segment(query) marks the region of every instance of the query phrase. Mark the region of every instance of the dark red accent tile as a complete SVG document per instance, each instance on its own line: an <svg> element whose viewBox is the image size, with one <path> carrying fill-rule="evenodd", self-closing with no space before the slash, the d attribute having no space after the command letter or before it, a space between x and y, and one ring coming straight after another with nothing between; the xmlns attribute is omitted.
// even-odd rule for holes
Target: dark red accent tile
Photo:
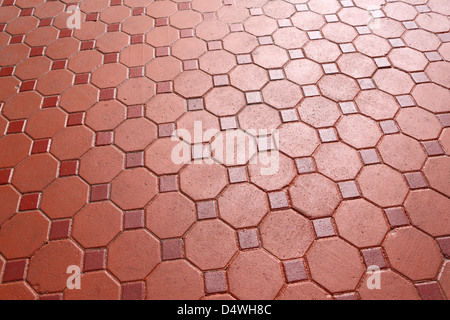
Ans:
<svg viewBox="0 0 450 320"><path fill-rule="evenodd" d="M193 70L197 70L198 68L198 60L185 60L187 61L183 61L183 69L186 71Z"/></svg>
<svg viewBox="0 0 450 320"><path fill-rule="evenodd" d="M98 146L105 146L110 144L113 143L114 137L114 135L112 131L107 131L105 132L101 132L97 133L97 135L95 139L95 145Z"/></svg>
<svg viewBox="0 0 450 320"><path fill-rule="evenodd" d="M156 57L160 57L169 56L170 54L170 48L168 47L159 47L155 49L155 55Z"/></svg>
<svg viewBox="0 0 450 320"><path fill-rule="evenodd" d="M57 70L66 68L66 65L67 61L65 60L61 60L53 62L52 66L52 70Z"/></svg>
<svg viewBox="0 0 450 320"><path fill-rule="evenodd" d="M127 108L127 117L128 119L135 118L143 117L144 115L144 106L142 105L135 105L137 106L132 106Z"/></svg>
<svg viewBox="0 0 450 320"><path fill-rule="evenodd" d="M438 117L442 123L444 127L450 127L450 113L444 113L446 114L442 114L438 115Z"/></svg>
<svg viewBox="0 0 450 320"><path fill-rule="evenodd" d="M144 8L133 8L132 13L133 16L138 16L143 14L145 10Z"/></svg>
<svg viewBox="0 0 450 320"><path fill-rule="evenodd" d="M174 123L170 123L166 124L162 124L158 125L158 137L162 138L163 137L170 137L176 129L176 124Z"/></svg>
<svg viewBox="0 0 450 320"><path fill-rule="evenodd" d="M31 154L44 153L48 152L49 150L50 144L50 140L48 139L43 139L45 140L40 140L34 141L32 149Z"/></svg>
<svg viewBox="0 0 450 320"><path fill-rule="evenodd" d="M72 126L81 125L84 123L85 113L77 113L75 114L70 114L69 117L68 115L67 126Z"/></svg>
<svg viewBox="0 0 450 320"><path fill-rule="evenodd" d="M249 249L259 247L259 244L258 233L257 229L247 229L243 230L238 230L238 233L239 245L241 249Z"/></svg>
<svg viewBox="0 0 450 320"><path fill-rule="evenodd" d="M24 36L22 35L16 35L11 37L10 42L9 44L13 44L22 43L24 38Z"/></svg>
<svg viewBox="0 0 450 320"><path fill-rule="evenodd" d="M3 76L8 76L12 75L13 71L14 71L14 67L2 67L0 71L0 77Z"/></svg>
<svg viewBox="0 0 450 320"><path fill-rule="evenodd" d="M89 81L90 74L77 74L75 77L74 83L75 85L82 84L87 84Z"/></svg>
<svg viewBox="0 0 450 320"><path fill-rule="evenodd" d="M130 211L124 212L124 229L128 230L129 229L134 229L143 228L145 225L145 214L143 210L132 210L134 211Z"/></svg>
<svg viewBox="0 0 450 320"><path fill-rule="evenodd" d="M88 13L87 15L86 13L86 17L85 20L88 21L97 21L98 19L99 14L97 13Z"/></svg>
<svg viewBox="0 0 450 320"><path fill-rule="evenodd" d="M436 239L444 255L448 258L450 258L450 236L446 237L444 237Z"/></svg>
<svg viewBox="0 0 450 320"><path fill-rule="evenodd" d="M108 54L105 54L104 57L104 62L105 64L112 63L116 63L118 60L118 54L116 53L112 53Z"/></svg>
<svg viewBox="0 0 450 320"><path fill-rule="evenodd" d="M416 284L416 288L418 289L420 295L423 300L445 300L445 299L441 291L437 282L433 281L429 282L421 283Z"/></svg>
<svg viewBox="0 0 450 320"><path fill-rule="evenodd" d="M9 261L6 263L3 278L3 283L14 281L17 281L24 280L25 276L25 273L27 265L27 260L17 260L13 261Z"/></svg>
<svg viewBox="0 0 450 320"><path fill-rule="evenodd" d="M205 202L200 202L196 203L197 211L197 216L199 220L216 218L217 216L217 205L215 201L203 201Z"/></svg>
<svg viewBox="0 0 450 320"><path fill-rule="evenodd" d="M144 75L144 71L143 67L133 67L135 68L130 68L129 73L130 78L142 77Z"/></svg>
<svg viewBox="0 0 450 320"><path fill-rule="evenodd" d="M223 293L227 291L227 283L226 272L224 271L209 271L204 274L205 285L206 293L209 294L219 293Z"/></svg>
<svg viewBox="0 0 450 320"><path fill-rule="evenodd" d="M189 10L190 8L190 2L182 2L178 3L178 10Z"/></svg>
<svg viewBox="0 0 450 320"><path fill-rule="evenodd" d="M156 18L155 21L155 25L156 27L165 26L169 25L169 18Z"/></svg>
<svg viewBox="0 0 450 320"><path fill-rule="evenodd" d="M172 175L168 176L161 176L159 179L159 191L162 192L166 192L177 191L178 189L178 176L176 175Z"/></svg>
<svg viewBox="0 0 450 320"><path fill-rule="evenodd" d="M88 271L93 271L102 270L106 268L106 250L90 250L85 252L83 271L87 272Z"/></svg>
<svg viewBox="0 0 450 320"><path fill-rule="evenodd" d="M422 144L426 151L429 156L433 156L444 155L445 153L445 152L441 146L438 141L425 141L427 142L422 142Z"/></svg>
<svg viewBox="0 0 450 320"><path fill-rule="evenodd" d="M22 82L20 89L20 92L29 91L34 90L36 83L36 81L34 80L29 80L31 81L26 81Z"/></svg>
<svg viewBox="0 0 450 320"><path fill-rule="evenodd" d="M173 91L172 84L171 80L166 82L162 82L158 83L157 82L156 89L157 94L165 93L169 93Z"/></svg>
<svg viewBox="0 0 450 320"><path fill-rule="evenodd" d="M161 243L162 261L170 260L179 259L183 257L183 243L182 239L169 239L167 240L163 240Z"/></svg>
<svg viewBox="0 0 450 320"><path fill-rule="evenodd" d="M108 200L109 198L109 185L107 184L104 184L100 185L93 185L91 188L90 197L90 201L92 202Z"/></svg>
<svg viewBox="0 0 450 320"><path fill-rule="evenodd" d="M302 259L295 259L297 260L284 261L283 264L285 274L287 283L290 283L298 281L305 280L308 278L306 270Z"/></svg>
<svg viewBox="0 0 450 320"><path fill-rule="evenodd" d="M405 173L405 177L407 181L410 188L411 189L416 189L425 188L428 186L426 181L424 177L421 172L414 172L410 173Z"/></svg>
<svg viewBox="0 0 450 320"><path fill-rule="evenodd" d="M70 161L65 161L61 163L59 174L59 177L62 177L76 175L77 173L78 165L78 161L74 160L68 160Z"/></svg>
<svg viewBox="0 0 450 320"><path fill-rule="evenodd" d="M61 30L59 34L59 38L65 38L72 37L73 33L73 30L69 29L63 29L65 30Z"/></svg>
<svg viewBox="0 0 450 320"><path fill-rule="evenodd" d="M367 269L371 266L376 266L381 269L386 268L387 266L381 247L376 247L378 248L373 248L365 249L361 250Z"/></svg>
<svg viewBox="0 0 450 320"><path fill-rule="evenodd" d="M22 9L20 13L20 16L31 16L33 13L34 8L24 8L26 9Z"/></svg>
<svg viewBox="0 0 450 320"><path fill-rule="evenodd" d="M64 239L69 238L70 234L71 227L72 221L71 219L66 219L64 220L58 220L52 221L49 239L50 240Z"/></svg>
<svg viewBox="0 0 450 320"><path fill-rule="evenodd" d="M108 32L115 32L120 31L120 23L114 23L109 25L108 24L107 31Z"/></svg>
<svg viewBox="0 0 450 320"><path fill-rule="evenodd" d="M42 56L44 51L44 47L34 47L32 48L31 48L29 56L31 57Z"/></svg>
<svg viewBox="0 0 450 320"><path fill-rule="evenodd" d="M53 96L51 97L45 97L43 101L42 107L44 108L53 107L57 106L59 98L58 96Z"/></svg>
<svg viewBox="0 0 450 320"><path fill-rule="evenodd" d="M9 183L12 175L12 169L0 169L0 185L4 185Z"/></svg>
<svg viewBox="0 0 450 320"><path fill-rule="evenodd" d="M409 222L403 209L404 208L398 207L394 207L396 208L389 208L384 210L389 222L391 226L395 228L396 227L405 226L409 224Z"/></svg>
<svg viewBox="0 0 450 320"><path fill-rule="evenodd" d="M144 41L144 35L140 34L136 34L138 35L132 35L131 38L131 44L142 44Z"/></svg>
<svg viewBox="0 0 450 320"><path fill-rule="evenodd" d="M7 134L22 133L25 127L25 122L24 120L20 120L18 121L14 121L10 122L7 130Z"/></svg>
<svg viewBox="0 0 450 320"><path fill-rule="evenodd" d="M81 50L90 50L94 48L94 41L92 40L88 41L85 41L81 43Z"/></svg>
<svg viewBox="0 0 450 320"><path fill-rule="evenodd" d="M110 3L111 6L115 6L122 5L122 0L111 0Z"/></svg>
<svg viewBox="0 0 450 320"><path fill-rule="evenodd" d="M63 300L63 294L59 293L54 293L56 294L45 294L40 296L39 299L39 300L46 301L56 301Z"/></svg>
<svg viewBox="0 0 450 320"><path fill-rule="evenodd" d="M38 208L39 203L41 195L40 193L35 193L33 194L27 194L23 195L20 203L19 210L22 211L33 210Z"/></svg>
<svg viewBox="0 0 450 320"><path fill-rule="evenodd" d="M115 89L113 88L107 88L109 89L105 89L101 90L100 95L100 101L111 100L115 98Z"/></svg>
<svg viewBox="0 0 450 320"><path fill-rule="evenodd" d="M189 38L194 36L194 30L192 29L183 29L181 30L180 31L180 38Z"/></svg>
<svg viewBox="0 0 450 320"><path fill-rule="evenodd" d="M144 152L137 152L133 153L128 153L126 156L126 168L131 168L140 167L144 165Z"/></svg>
<svg viewBox="0 0 450 320"><path fill-rule="evenodd" d="M121 299L124 300L143 300L145 297L145 283L143 282L136 282L132 283L124 283L122 286L122 295Z"/></svg>
<svg viewBox="0 0 450 320"><path fill-rule="evenodd" d="M318 238L321 238L328 237L336 235L331 218L324 218L320 219L312 220L314 228L316 234Z"/></svg>

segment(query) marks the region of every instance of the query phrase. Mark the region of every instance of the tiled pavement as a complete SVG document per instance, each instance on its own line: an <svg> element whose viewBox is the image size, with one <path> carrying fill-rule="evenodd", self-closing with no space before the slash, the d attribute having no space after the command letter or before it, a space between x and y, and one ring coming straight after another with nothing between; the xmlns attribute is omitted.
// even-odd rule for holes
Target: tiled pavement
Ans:
<svg viewBox="0 0 450 320"><path fill-rule="evenodd" d="M431 299L450 297L450 34L450 1L446 0L272 0L59 0L2 0L0 16L0 299L142 299ZM251 154L240 162L175 164L170 153L178 143L169 138L175 128L193 131L193 121L202 121L203 131L213 128L237 132L279 128L279 143L264 144L266 136L249 138L263 154L279 152L279 172L268 177L261 174L261 164L246 164ZM66 289L67 266L81 266L81 290ZM373 264L381 268L381 290L368 290L366 269ZM80 4L82 29L67 30L69 4ZM194 142L193 150L209 149L211 140L204 137Z"/></svg>

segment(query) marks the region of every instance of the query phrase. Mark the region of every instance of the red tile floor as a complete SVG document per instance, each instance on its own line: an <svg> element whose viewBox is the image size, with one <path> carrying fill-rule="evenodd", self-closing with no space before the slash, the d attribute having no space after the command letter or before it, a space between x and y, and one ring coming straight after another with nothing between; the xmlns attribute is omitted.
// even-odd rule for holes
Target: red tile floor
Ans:
<svg viewBox="0 0 450 320"><path fill-rule="evenodd" d="M2 0L0 14L0 299L443 299L450 298L450 2L446 0L88 0ZM180 143L169 138L176 128L194 132L194 121L201 121L201 132L216 128L216 137L197 137L192 143L196 162L175 163L170 154ZM231 131L250 141L246 159L222 160L210 148L219 136ZM279 169L274 175L262 175L262 164L251 162L257 144L259 155L278 155ZM81 290L67 288L69 266L81 267ZM368 289L368 266L380 267L381 289ZM71 4L80 6L81 29L68 29L67 20L78 12L66 13ZM260 129L278 129L279 137L261 134ZM215 158L211 165L200 158Z"/></svg>

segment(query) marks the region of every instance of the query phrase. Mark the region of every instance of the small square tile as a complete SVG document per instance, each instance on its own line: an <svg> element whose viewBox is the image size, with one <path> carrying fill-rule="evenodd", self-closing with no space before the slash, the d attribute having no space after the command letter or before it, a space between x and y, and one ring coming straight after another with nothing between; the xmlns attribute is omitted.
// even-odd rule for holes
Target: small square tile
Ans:
<svg viewBox="0 0 450 320"><path fill-rule="evenodd" d="M404 27L409 30L416 29L418 29L418 25L413 21L407 21L403 22Z"/></svg>
<svg viewBox="0 0 450 320"><path fill-rule="evenodd" d="M315 167L313 158L298 158L300 159L296 159L295 161L297 168L299 174L304 174L311 173L315 172Z"/></svg>
<svg viewBox="0 0 450 320"><path fill-rule="evenodd" d="M295 7L298 12L307 11L309 11L309 9L307 5L308 4L296 4Z"/></svg>
<svg viewBox="0 0 450 320"><path fill-rule="evenodd" d="M273 44L273 40L271 36L260 36L262 37L258 37L258 41L260 45L268 45Z"/></svg>
<svg viewBox="0 0 450 320"><path fill-rule="evenodd" d="M11 179L12 175L12 169L0 169L0 185L4 185L9 183Z"/></svg>
<svg viewBox="0 0 450 320"><path fill-rule="evenodd" d="M343 294L339 294L333 295L333 299L336 300L347 301L351 301L358 300L356 293L345 293Z"/></svg>
<svg viewBox="0 0 450 320"><path fill-rule="evenodd" d="M252 63L251 55L249 54L240 54L242 55L237 55L237 63L241 65L242 64L248 64Z"/></svg>
<svg viewBox="0 0 450 320"><path fill-rule="evenodd" d="M432 281L428 282L415 284L416 287L419 292L420 295L423 300L445 300L445 299L441 291L437 282L435 281Z"/></svg>
<svg viewBox="0 0 450 320"><path fill-rule="evenodd" d="M135 118L139 118L144 116L144 106L142 105L134 105L136 106L131 106L127 108L127 119Z"/></svg>
<svg viewBox="0 0 450 320"><path fill-rule="evenodd" d="M183 61L183 70L187 71L192 70L197 70L198 68L198 60L185 60L187 61Z"/></svg>
<svg viewBox="0 0 450 320"><path fill-rule="evenodd" d="M261 8L250 8L250 15L254 16L263 15L263 12Z"/></svg>
<svg viewBox="0 0 450 320"><path fill-rule="evenodd" d="M210 158L211 154L211 152L208 146L209 145L198 143L191 146L191 154L192 160L198 160Z"/></svg>
<svg viewBox="0 0 450 320"><path fill-rule="evenodd" d="M363 79L359 79L357 80L359 85L362 90L366 90L375 89L376 87L373 81L369 78L365 78Z"/></svg>
<svg viewBox="0 0 450 320"><path fill-rule="evenodd" d="M75 175L77 174L78 166L78 161L74 160L68 160L70 161L66 161L62 162L60 168L59 173L59 177L62 177Z"/></svg>
<svg viewBox="0 0 450 320"><path fill-rule="evenodd" d="M229 85L229 80L227 75L215 75L214 77L213 75L213 80L214 86L218 87L219 86L225 86Z"/></svg>
<svg viewBox="0 0 450 320"><path fill-rule="evenodd" d="M161 243L162 259L163 261L179 259L183 257L183 243L182 239L169 239L167 240L163 240Z"/></svg>
<svg viewBox="0 0 450 320"><path fill-rule="evenodd" d="M319 31L308 31L307 33L310 40L314 40L321 39L323 38L321 32Z"/></svg>
<svg viewBox="0 0 450 320"><path fill-rule="evenodd" d="M144 165L144 152L133 152L135 153L130 153L126 154L126 168L130 168L141 167Z"/></svg>
<svg viewBox="0 0 450 320"><path fill-rule="evenodd" d="M170 48L168 47L157 47L155 50L155 55L156 57L160 57L169 56L170 54Z"/></svg>
<svg viewBox="0 0 450 320"><path fill-rule="evenodd" d="M326 16L325 14L325 18L327 22L327 23L338 22L339 20L337 15L335 14L327 14Z"/></svg>
<svg viewBox="0 0 450 320"><path fill-rule="evenodd" d="M365 165L376 164L380 163L381 161L376 151L376 149L364 149L366 150L361 150L359 151L363 162Z"/></svg>
<svg viewBox="0 0 450 320"><path fill-rule="evenodd" d="M445 42L450 42L450 32L446 32L448 33L444 33L438 34L438 36L442 42L447 43Z"/></svg>
<svg viewBox="0 0 450 320"><path fill-rule="evenodd" d="M353 1L349 0L341 0L340 2L343 7L353 7L354 5Z"/></svg>
<svg viewBox="0 0 450 320"><path fill-rule="evenodd" d="M144 43L144 35L140 34L136 34L138 35L132 35L131 37L131 41L130 39L131 44L140 44Z"/></svg>
<svg viewBox="0 0 450 320"><path fill-rule="evenodd" d="M217 206L215 201L203 201L205 202L200 202L196 203L197 211L197 216L199 220L209 219L216 218L217 216L217 210L216 208Z"/></svg>
<svg viewBox="0 0 450 320"><path fill-rule="evenodd" d="M102 89L100 92L100 96L99 100L102 101L111 100L115 98L115 88L109 88L107 89Z"/></svg>
<svg viewBox="0 0 450 320"><path fill-rule="evenodd" d="M236 118L237 117L232 116L230 117L224 117L220 118L220 125L222 130L238 129L238 126Z"/></svg>
<svg viewBox="0 0 450 320"><path fill-rule="evenodd" d="M361 252L363 256L366 267L367 269L371 266L376 266L380 269L383 269L387 267L387 266L381 247L375 247L377 248L362 249Z"/></svg>
<svg viewBox="0 0 450 320"><path fill-rule="evenodd" d="M189 10L191 6L190 3L191 2L181 2L179 3L178 4L178 10Z"/></svg>
<svg viewBox="0 0 450 320"><path fill-rule="evenodd" d="M440 119L440 120L442 123L444 127L450 127L450 113L446 113L444 114L440 114L436 116Z"/></svg>
<svg viewBox="0 0 450 320"><path fill-rule="evenodd" d="M20 281L25 279L25 273L27 265L27 260L23 259L24 260L20 260L8 261L5 265L3 277L3 283L5 283L15 281Z"/></svg>
<svg viewBox="0 0 450 320"><path fill-rule="evenodd" d="M242 166L243 167L234 167L228 168L228 175L230 183L238 183L247 181L247 177L246 168Z"/></svg>
<svg viewBox="0 0 450 320"><path fill-rule="evenodd" d="M76 114L71 114L68 116L67 125L68 126L72 126L81 125L84 123L85 113L74 113Z"/></svg>
<svg viewBox="0 0 450 320"><path fill-rule="evenodd" d="M273 69L269 70L269 76L270 80L281 80L285 78L283 71L283 69Z"/></svg>
<svg viewBox="0 0 450 320"><path fill-rule="evenodd" d="M444 237L436 239L442 251L447 258L449 258L450 256L450 236L446 236L448 237Z"/></svg>
<svg viewBox="0 0 450 320"><path fill-rule="evenodd" d="M292 21L291 23L290 19L280 19L276 22L278 22L278 26L281 28L286 27L291 27L292 25Z"/></svg>
<svg viewBox="0 0 450 320"><path fill-rule="evenodd" d="M320 94L318 89L317 86L313 85L308 85L306 86L302 86L302 89L305 97L319 96Z"/></svg>
<svg viewBox="0 0 450 320"><path fill-rule="evenodd" d="M178 176L176 175L171 175L167 176L161 176L159 179L159 190L161 193L166 192L177 191L178 189Z"/></svg>
<svg viewBox="0 0 450 320"><path fill-rule="evenodd" d="M280 112L283 123L290 122L295 122L299 120L299 118L295 109L287 109L285 110L281 110Z"/></svg>
<svg viewBox="0 0 450 320"><path fill-rule="evenodd" d="M65 219L63 220L56 220L52 221L50 233L49 238L49 240L53 240L64 239L69 238L70 234L71 227L72 221L71 219Z"/></svg>
<svg viewBox="0 0 450 320"><path fill-rule="evenodd" d="M339 188L343 199L349 199L356 198L360 196L360 194L355 181L345 181L347 182L342 182L338 183Z"/></svg>
<svg viewBox="0 0 450 320"><path fill-rule="evenodd" d="M336 64L334 63L329 63L325 64L322 64L322 67L326 75L327 74L332 74L339 73L339 71Z"/></svg>
<svg viewBox="0 0 450 320"><path fill-rule="evenodd" d="M135 282L131 283L126 283L122 284L122 294L121 299L124 300L143 300L145 297L145 283L143 282Z"/></svg>
<svg viewBox="0 0 450 320"><path fill-rule="evenodd" d="M370 29L366 26L357 26L356 28L357 32L361 35L369 34L371 33Z"/></svg>
<svg viewBox="0 0 450 320"><path fill-rule="evenodd" d="M321 238L328 237L336 235L331 218L324 218L320 219L312 220L314 228L316 234L318 238Z"/></svg>
<svg viewBox="0 0 450 320"><path fill-rule="evenodd" d="M108 200L109 198L109 185L107 184L104 184L100 185L93 185L91 188L90 197L90 201L93 202Z"/></svg>
<svg viewBox="0 0 450 320"><path fill-rule="evenodd" d="M67 61L65 60L61 60L59 61L55 61L53 62L51 70L58 70L66 68L66 65Z"/></svg>
<svg viewBox="0 0 450 320"><path fill-rule="evenodd" d="M435 141L428 141L422 142L422 144L426 151L428 155L429 156L433 156L444 155L445 153L445 152L437 140Z"/></svg>
<svg viewBox="0 0 450 320"><path fill-rule="evenodd" d="M390 44L395 48L397 48L406 46L402 39L400 38L391 38L393 39L389 39Z"/></svg>
<svg viewBox="0 0 450 320"><path fill-rule="evenodd" d="M23 195L20 202L19 209L21 211L25 211L38 209L39 204L41 196L41 194L39 193L35 193L31 194L27 194Z"/></svg>
<svg viewBox="0 0 450 320"><path fill-rule="evenodd" d="M381 18L385 17L385 16L382 10L378 9L374 10L371 10L370 12L373 18Z"/></svg>
<svg viewBox="0 0 450 320"><path fill-rule="evenodd" d="M259 246L258 232L257 229L246 229L244 230L238 230L238 234L239 244L241 249L248 249L260 247Z"/></svg>
<svg viewBox="0 0 450 320"><path fill-rule="evenodd" d="M109 145L113 143L113 132L98 132L96 136L96 146L102 146Z"/></svg>
<svg viewBox="0 0 450 320"><path fill-rule="evenodd" d="M254 104L261 103L262 101L262 97L260 92L258 91L254 91L252 92L246 92L245 95L247 103L248 104Z"/></svg>
<svg viewBox="0 0 450 320"><path fill-rule="evenodd" d="M342 52L345 53L349 53L356 52L356 48L354 47L352 43L344 43L339 45Z"/></svg>
<svg viewBox="0 0 450 320"><path fill-rule="evenodd" d="M304 58L304 55L301 49L293 49L288 51L289 53L290 58L293 59L297 59Z"/></svg>
<svg viewBox="0 0 450 320"><path fill-rule="evenodd" d="M290 283L303 280L307 280L307 273L302 259L295 259L297 260L283 261L283 265L287 283Z"/></svg>
<svg viewBox="0 0 450 320"><path fill-rule="evenodd" d="M90 74L77 74L75 77L74 83L75 85L82 84L87 84L89 81Z"/></svg>
<svg viewBox="0 0 450 320"><path fill-rule="evenodd" d="M410 173L406 173L404 174L410 188L411 189L418 189L425 188L428 186L426 181L424 177L421 172L412 172Z"/></svg>
<svg viewBox="0 0 450 320"><path fill-rule="evenodd" d="M189 38L194 36L194 30L192 29L183 29L181 30L180 31L180 38Z"/></svg>
<svg viewBox="0 0 450 320"><path fill-rule="evenodd" d="M165 26L169 25L169 19L167 18L156 18L155 21L155 25L156 27Z"/></svg>
<svg viewBox="0 0 450 320"><path fill-rule="evenodd" d="M384 120L386 121L382 121L379 123L384 134L393 134L399 132L399 130L394 120Z"/></svg>
<svg viewBox="0 0 450 320"><path fill-rule="evenodd" d="M430 80L426 74L425 72L414 72L416 73L411 73L411 75L415 83L418 84L428 82L430 82Z"/></svg>
<svg viewBox="0 0 450 320"><path fill-rule="evenodd" d="M233 23L231 24L230 25L230 31L233 32L239 32L244 31L244 28L242 24L238 23Z"/></svg>
<svg viewBox="0 0 450 320"><path fill-rule="evenodd" d="M388 208L384 210L385 213L391 226L395 228L396 227L405 226L409 224L408 220L404 211L401 207L395 207L391 208Z"/></svg>
<svg viewBox="0 0 450 320"><path fill-rule="evenodd" d="M173 92L173 86L171 81L167 81L165 82L161 82L156 84L156 93L159 94L165 93L169 93Z"/></svg>
<svg viewBox="0 0 450 320"><path fill-rule="evenodd" d="M352 101L349 101L345 102L340 102L339 105L341 110L344 115L357 113L356 105Z"/></svg>
<svg viewBox="0 0 450 320"><path fill-rule="evenodd" d="M287 194L283 191L278 191L276 192L271 192L267 195L269 195L269 199L270 207L272 210L288 208L289 206L289 202L287 196Z"/></svg>
<svg viewBox="0 0 450 320"><path fill-rule="evenodd" d="M425 55L430 62L439 61L443 60L443 59L437 51L434 51L430 52L425 52Z"/></svg>
<svg viewBox="0 0 450 320"><path fill-rule="evenodd" d="M396 96L396 98L401 107L411 107L415 106L415 102L414 101L410 95L402 95L400 96Z"/></svg>
<svg viewBox="0 0 450 320"><path fill-rule="evenodd" d="M43 108L54 107L56 107L58 104L59 97L58 96L54 96L52 97L45 97L42 106Z"/></svg>
<svg viewBox="0 0 450 320"><path fill-rule="evenodd" d="M219 293L223 293L227 291L227 283L226 272L224 271L209 271L204 274L205 285L206 293L209 294Z"/></svg>
<svg viewBox="0 0 450 320"><path fill-rule="evenodd" d="M46 294L40 295L39 300L46 301L56 301L63 300L63 295L61 294L56 293L54 294Z"/></svg>
<svg viewBox="0 0 450 320"><path fill-rule="evenodd" d="M176 127L175 123L168 123L166 124L162 124L158 125L158 136L159 138L166 137L171 137L173 133L176 129Z"/></svg>
<svg viewBox="0 0 450 320"><path fill-rule="evenodd" d="M332 142L338 141L338 138L336 132L334 128L327 128L323 129L318 129L320 138L323 143Z"/></svg>
<svg viewBox="0 0 450 320"><path fill-rule="evenodd" d="M25 125L25 121L21 120L17 121L12 121L10 122L7 130L7 134L21 133L24 131Z"/></svg>
<svg viewBox="0 0 450 320"><path fill-rule="evenodd" d="M209 51L220 50L222 49L222 45L221 41L211 41L207 43L207 46Z"/></svg>
<svg viewBox="0 0 450 320"><path fill-rule="evenodd" d="M20 87L19 91L22 92L30 91L34 90L36 83L36 81L34 80L31 80L27 81L23 81Z"/></svg>
<svg viewBox="0 0 450 320"><path fill-rule="evenodd" d="M414 7L421 13L426 13L431 12L431 9L426 5L418 5Z"/></svg>
<svg viewBox="0 0 450 320"><path fill-rule="evenodd" d="M106 268L106 251L105 249L102 249L98 250L90 250L85 252L84 261L83 271L87 272L88 271L93 271L102 270Z"/></svg>
<svg viewBox="0 0 450 320"><path fill-rule="evenodd" d="M45 139L43 140L38 140L34 141L31 152L31 154L36 154L49 152L50 144L50 139Z"/></svg>
<svg viewBox="0 0 450 320"><path fill-rule="evenodd" d="M374 58L374 60L378 68L387 68L391 67L391 65L388 59L384 57L380 57L382 58Z"/></svg>
<svg viewBox="0 0 450 320"><path fill-rule="evenodd" d="M145 215L144 210L135 210L131 211L128 211L124 212L124 220L123 225L125 230L143 228L145 225Z"/></svg>
<svg viewBox="0 0 450 320"><path fill-rule="evenodd" d="M275 149L275 146L271 136L261 136L257 138L257 146L259 151L261 152L273 150Z"/></svg>
<svg viewBox="0 0 450 320"><path fill-rule="evenodd" d="M202 98L193 98L195 99L190 99L187 101L188 107L188 111L192 111L203 110L204 108L204 103Z"/></svg>
<svg viewBox="0 0 450 320"><path fill-rule="evenodd" d="M109 54L105 54L104 59L104 64L113 63L119 62L118 61L118 54L116 53L111 53Z"/></svg>

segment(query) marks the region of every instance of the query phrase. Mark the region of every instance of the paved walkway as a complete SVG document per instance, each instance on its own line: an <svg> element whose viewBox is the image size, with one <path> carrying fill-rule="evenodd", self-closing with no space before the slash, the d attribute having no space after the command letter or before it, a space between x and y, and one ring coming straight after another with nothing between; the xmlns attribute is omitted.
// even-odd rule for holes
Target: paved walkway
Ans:
<svg viewBox="0 0 450 320"><path fill-rule="evenodd" d="M450 5L449 0L189 0L2 0L0 16L0 299L419 299L450 298Z"/></svg>

